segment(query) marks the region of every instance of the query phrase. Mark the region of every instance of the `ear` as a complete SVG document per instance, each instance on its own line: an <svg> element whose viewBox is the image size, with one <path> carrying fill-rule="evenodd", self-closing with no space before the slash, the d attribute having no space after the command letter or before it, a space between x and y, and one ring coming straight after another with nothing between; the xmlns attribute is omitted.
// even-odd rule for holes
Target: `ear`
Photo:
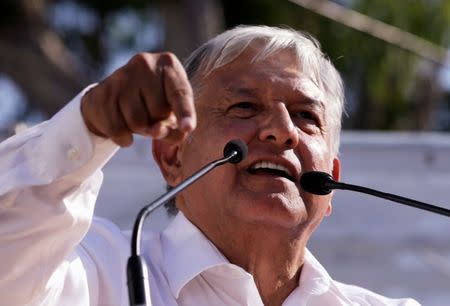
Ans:
<svg viewBox="0 0 450 306"><path fill-rule="evenodd" d="M340 179L340 161L338 158L334 158L333 161L333 163L332 176L335 181L339 181ZM327 210L325 214L326 216L330 216L332 212L332 204L330 199L329 207L328 205Z"/></svg>
<svg viewBox="0 0 450 306"><path fill-rule="evenodd" d="M154 159L158 165L161 172L167 183L171 186L175 186L181 182L181 164L179 154L180 156L180 143L175 144L164 140L152 139L152 151Z"/></svg>
<svg viewBox="0 0 450 306"><path fill-rule="evenodd" d="M333 161L333 165L332 174L333 178L335 181L339 181L340 179L340 160L338 158L334 158Z"/></svg>

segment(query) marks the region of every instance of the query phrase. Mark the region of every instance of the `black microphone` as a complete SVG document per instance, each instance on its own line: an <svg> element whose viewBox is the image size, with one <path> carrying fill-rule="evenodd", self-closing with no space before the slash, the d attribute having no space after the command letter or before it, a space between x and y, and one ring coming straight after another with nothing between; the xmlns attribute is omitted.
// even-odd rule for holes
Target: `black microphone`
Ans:
<svg viewBox="0 0 450 306"><path fill-rule="evenodd" d="M227 163L232 163L237 164L247 157L248 150L247 145L241 140L237 139L228 142L225 146L223 152L224 157L216 160L208 164L179 184L167 192L151 203L141 209L135 221L131 239L131 255L128 260L127 265L127 278L130 306L140 306L149 305L150 297L150 291L148 277L148 271L145 259L140 256L140 243L142 230L145 219L152 211L172 198L180 192L217 166Z"/></svg>
<svg viewBox="0 0 450 306"><path fill-rule="evenodd" d="M349 190L367 194L382 198L416 208L428 211L450 217L450 210L437 206L421 202L411 199L392 194L379 191L361 186L353 185L335 181L330 174L323 172L313 171L311 172L307 172L302 175L300 179L300 185L307 192L318 195L327 195L334 189Z"/></svg>

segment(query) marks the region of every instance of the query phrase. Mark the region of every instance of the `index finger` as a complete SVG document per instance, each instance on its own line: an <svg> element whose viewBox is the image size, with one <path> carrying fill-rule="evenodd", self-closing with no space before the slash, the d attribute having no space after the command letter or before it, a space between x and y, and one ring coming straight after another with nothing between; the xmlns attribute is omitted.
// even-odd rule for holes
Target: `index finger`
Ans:
<svg viewBox="0 0 450 306"><path fill-rule="evenodd" d="M190 132L196 127L196 115L192 88L185 71L179 62L174 62L174 64L169 66L164 66L163 71L164 87L167 100L178 121L178 129L185 132Z"/></svg>

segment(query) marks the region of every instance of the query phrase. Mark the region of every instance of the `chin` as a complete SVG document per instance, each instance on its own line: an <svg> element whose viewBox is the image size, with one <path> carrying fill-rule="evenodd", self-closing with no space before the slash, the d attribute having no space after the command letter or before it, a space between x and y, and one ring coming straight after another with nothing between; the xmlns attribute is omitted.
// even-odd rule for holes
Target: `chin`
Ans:
<svg viewBox="0 0 450 306"><path fill-rule="evenodd" d="M242 219L250 223L256 223L262 225L269 225L286 228L292 228L300 226L306 222L308 215L304 203L301 201L292 201L283 194L277 193L275 194L253 195L234 203L239 203L234 208L235 217Z"/></svg>

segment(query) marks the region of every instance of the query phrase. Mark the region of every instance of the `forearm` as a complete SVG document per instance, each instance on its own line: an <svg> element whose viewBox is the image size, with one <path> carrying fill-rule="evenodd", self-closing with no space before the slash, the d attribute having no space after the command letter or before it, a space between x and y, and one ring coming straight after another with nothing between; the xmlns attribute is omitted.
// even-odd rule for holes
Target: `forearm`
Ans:
<svg viewBox="0 0 450 306"><path fill-rule="evenodd" d="M100 169L118 148L110 141L90 134L85 126L79 110L80 95L50 120L0 144L0 247L0 294L3 304L16 305L29 302L41 296L51 277L62 262L80 241L88 230L93 215L94 205L102 179Z"/></svg>

